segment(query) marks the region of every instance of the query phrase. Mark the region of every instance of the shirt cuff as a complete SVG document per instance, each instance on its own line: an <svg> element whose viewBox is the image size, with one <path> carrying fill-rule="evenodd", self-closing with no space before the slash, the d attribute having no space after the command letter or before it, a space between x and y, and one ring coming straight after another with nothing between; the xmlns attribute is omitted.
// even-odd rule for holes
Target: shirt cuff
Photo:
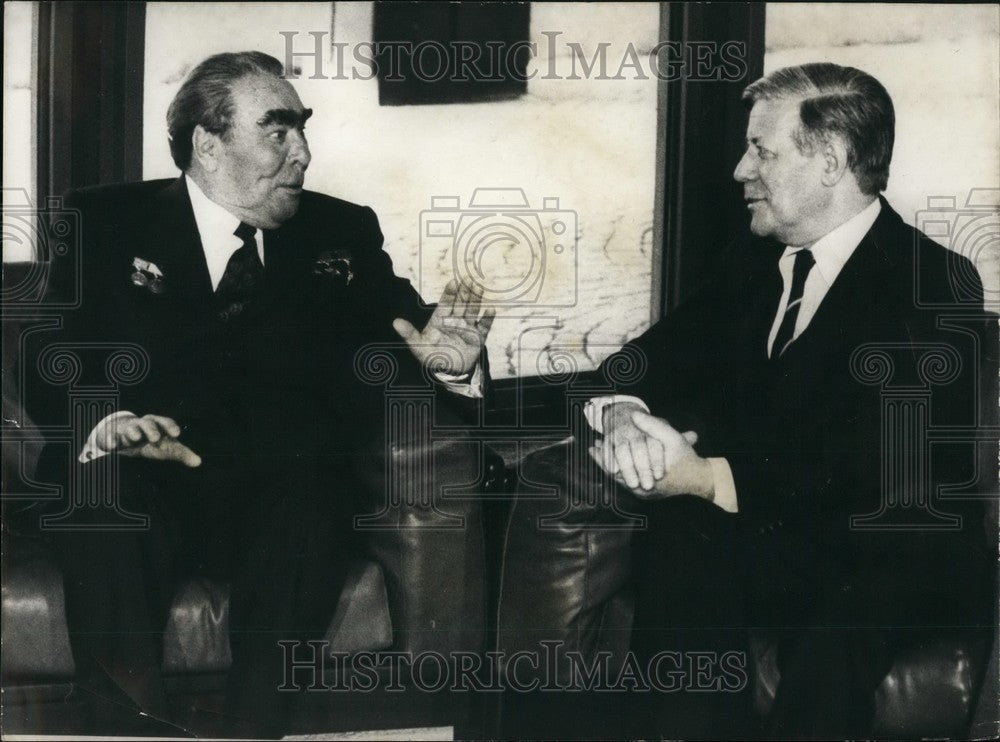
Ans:
<svg viewBox="0 0 1000 742"><path fill-rule="evenodd" d="M713 502L728 513L738 513L738 504L735 484L731 468L726 459L711 457L707 459L712 469L714 488L714 495Z"/></svg>
<svg viewBox="0 0 1000 742"><path fill-rule="evenodd" d="M97 444L97 434L100 429L108 423L116 419L127 416L136 417L134 413L127 411L120 411L104 417L92 430L78 458L79 463L86 463L93 460L107 455L110 451L104 449Z"/></svg>
<svg viewBox="0 0 1000 742"><path fill-rule="evenodd" d="M451 392L469 398L478 399L483 398L483 376L482 365L478 363L471 374L453 375L440 372L433 372L435 379Z"/></svg>
<svg viewBox="0 0 1000 742"><path fill-rule="evenodd" d="M634 396L622 395L605 395L590 399L584 406L584 415L586 420L592 429L598 434L603 435L603 412L605 407L611 404L622 402L632 402L636 404L648 413L650 408L640 399Z"/></svg>

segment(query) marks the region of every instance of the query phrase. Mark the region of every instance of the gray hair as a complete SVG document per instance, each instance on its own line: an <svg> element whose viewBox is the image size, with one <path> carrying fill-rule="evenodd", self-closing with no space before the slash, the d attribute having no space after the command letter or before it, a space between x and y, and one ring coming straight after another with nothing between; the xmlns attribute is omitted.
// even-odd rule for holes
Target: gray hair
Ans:
<svg viewBox="0 0 1000 742"><path fill-rule="evenodd" d="M231 52L210 56L193 69L187 77L168 108L167 121L171 154L175 163L182 171L186 171L190 165L192 154L192 135L196 126L201 125L205 130L218 135L225 135L231 126L234 106L231 90L236 81L249 75L258 74L280 77L284 74L283 65L276 58L258 51Z"/></svg>
<svg viewBox="0 0 1000 742"><path fill-rule="evenodd" d="M813 63L780 69L750 84L743 92L743 101L751 106L759 100L800 99L800 126L793 136L798 149L804 153L812 152L832 135L840 135L847 145L847 166L854 174L863 193L873 196L886 189L894 140L895 115L891 98L883 86L872 76L858 69L829 63Z"/></svg>

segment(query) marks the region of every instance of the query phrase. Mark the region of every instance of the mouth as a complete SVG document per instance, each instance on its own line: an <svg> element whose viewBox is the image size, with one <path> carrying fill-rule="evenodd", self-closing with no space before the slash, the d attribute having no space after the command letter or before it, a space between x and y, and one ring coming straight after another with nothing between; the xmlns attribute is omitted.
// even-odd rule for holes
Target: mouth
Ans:
<svg viewBox="0 0 1000 742"><path fill-rule="evenodd" d="M300 183L284 184L278 187L285 191L296 195L301 194L303 189L303 185L300 181Z"/></svg>
<svg viewBox="0 0 1000 742"><path fill-rule="evenodd" d="M747 205L747 208L752 208L764 202L766 199L758 197L745 197L745 201Z"/></svg>

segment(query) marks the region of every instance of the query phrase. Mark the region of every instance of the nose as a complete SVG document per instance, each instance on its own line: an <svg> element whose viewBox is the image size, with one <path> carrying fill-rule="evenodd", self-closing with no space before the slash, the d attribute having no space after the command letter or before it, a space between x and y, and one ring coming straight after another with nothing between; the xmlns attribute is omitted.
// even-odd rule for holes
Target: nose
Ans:
<svg viewBox="0 0 1000 742"><path fill-rule="evenodd" d="M737 165L733 175L734 179L741 183L745 183L755 178L756 174L755 167L748 148L744 153Z"/></svg>
<svg viewBox="0 0 1000 742"><path fill-rule="evenodd" d="M304 171L307 168L311 160L311 155L306 136L303 130L295 129L290 134L291 142L289 152L289 160L294 163L299 164Z"/></svg>

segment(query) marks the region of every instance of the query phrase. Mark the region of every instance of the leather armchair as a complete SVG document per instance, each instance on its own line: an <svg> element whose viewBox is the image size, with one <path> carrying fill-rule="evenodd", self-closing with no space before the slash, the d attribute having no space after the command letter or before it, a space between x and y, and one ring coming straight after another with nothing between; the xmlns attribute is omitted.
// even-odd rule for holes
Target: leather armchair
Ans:
<svg viewBox="0 0 1000 742"><path fill-rule="evenodd" d="M633 614L629 542L633 532L627 515L601 487L582 497L584 484L569 464L573 459L570 444L556 444L525 458L508 478L519 493L512 505L503 547L503 578L499 598L498 650L510 654L521 651L543 654L540 640L559 641L566 649L578 651L591 663L599 650L611 652L612 673L628 651ZM986 672L991 650L982 640L956 629L953 635L916 644L900 655L876 693L876 736L891 738L966 737L996 730L996 656ZM750 647L748 666L755 710L762 718L769 712L780 677L773 645L759 644ZM548 495L536 494L547 485ZM523 494L527 486L537 491Z"/></svg>

